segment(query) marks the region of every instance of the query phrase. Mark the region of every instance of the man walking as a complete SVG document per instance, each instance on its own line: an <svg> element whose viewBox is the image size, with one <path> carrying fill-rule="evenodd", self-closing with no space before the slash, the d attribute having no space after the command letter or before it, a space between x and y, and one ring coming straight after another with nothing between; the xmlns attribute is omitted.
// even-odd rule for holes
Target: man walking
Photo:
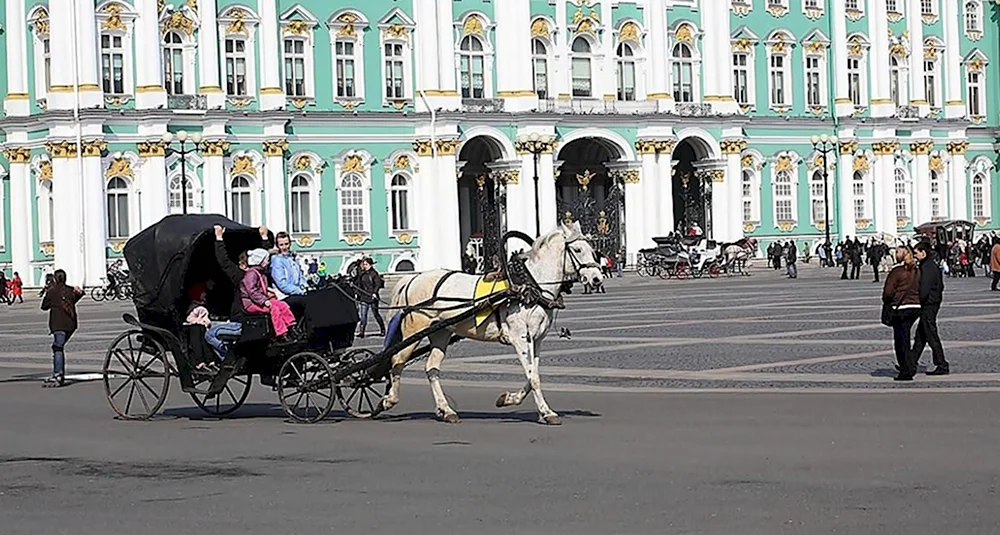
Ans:
<svg viewBox="0 0 1000 535"><path fill-rule="evenodd" d="M854 241L851 245L850 250L850 257L851 269L850 280L856 280L859 278L861 269L863 249L863 246L857 237L855 237Z"/></svg>
<svg viewBox="0 0 1000 535"><path fill-rule="evenodd" d="M786 258L787 272L787 276L793 279L797 278L797 268L796 264L797 260L797 247L794 241L790 239L787 249Z"/></svg>
<svg viewBox="0 0 1000 535"><path fill-rule="evenodd" d="M992 274L992 280L991 291L998 291L998 282L1000 282L1000 239L995 238L993 241L993 245L990 254L990 267Z"/></svg>
<svg viewBox="0 0 1000 535"><path fill-rule="evenodd" d="M925 345L930 345L935 368L926 374L932 376L949 375L949 364L946 360L936 323L936 319L942 302L944 285L940 267L934 259L930 245L926 242L919 242L915 248L915 254L920 266L920 315L919 322L913 342L911 362L918 362Z"/></svg>
<svg viewBox="0 0 1000 535"><path fill-rule="evenodd" d="M364 338L366 330L369 310L372 312L380 328L380 336L385 337L385 325L378 308L379 302L378 291L384 287L384 282L380 274L373 269L373 259L365 258L361 260L361 268L358 272L353 283L356 289L359 308L359 323L357 337Z"/></svg>

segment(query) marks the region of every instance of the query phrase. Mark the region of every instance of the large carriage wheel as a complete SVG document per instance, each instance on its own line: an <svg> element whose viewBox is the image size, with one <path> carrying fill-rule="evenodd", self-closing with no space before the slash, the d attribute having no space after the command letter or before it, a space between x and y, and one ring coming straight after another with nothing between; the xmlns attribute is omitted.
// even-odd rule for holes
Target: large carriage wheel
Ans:
<svg viewBox="0 0 1000 535"><path fill-rule="evenodd" d="M709 277L713 279L719 277L721 269L719 264L716 262L711 263L708 268L708 273Z"/></svg>
<svg viewBox="0 0 1000 535"><path fill-rule="evenodd" d="M278 392L281 405L287 416L298 423L315 423L325 418L331 411L334 401L333 371L326 359L315 353L306 352L297 354L290 358L282 365L278 380Z"/></svg>
<svg viewBox="0 0 1000 535"><path fill-rule="evenodd" d="M691 274L691 270L689 265L685 262L678 262L674 269L674 275L677 279L682 280L687 279Z"/></svg>
<svg viewBox="0 0 1000 535"><path fill-rule="evenodd" d="M373 373L369 370L362 370L343 379L342 383L335 386L337 399L339 404L347 414L355 418L368 419L380 412L382 397L388 393L391 385L387 373ZM368 360L375 356L374 352L368 349L358 349L348 353L342 358L342 362L346 365L361 361Z"/></svg>
<svg viewBox="0 0 1000 535"><path fill-rule="evenodd" d="M661 267L656 275L663 280L668 280L672 276L674 271L671 267L667 266L657 266Z"/></svg>
<svg viewBox="0 0 1000 535"><path fill-rule="evenodd" d="M249 396L252 376L248 375L235 375L227 383L222 392L210 398L206 394L192 393L190 395L193 401L206 413L213 416L223 416L233 413L243 405ZM195 380L195 388L199 390L207 390L213 381L213 376L197 376Z"/></svg>
<svg viewBox="0 0 1000 535"><path fill-rule="evenodd" d="M159 341L138 329L132 329L118 336L110 345L105 358L103 368L103 381L108 400L113 410L122 418L132 420L148 419L158 412L166 400L170 378L170 366L167 360L165 348Z"/></svg>

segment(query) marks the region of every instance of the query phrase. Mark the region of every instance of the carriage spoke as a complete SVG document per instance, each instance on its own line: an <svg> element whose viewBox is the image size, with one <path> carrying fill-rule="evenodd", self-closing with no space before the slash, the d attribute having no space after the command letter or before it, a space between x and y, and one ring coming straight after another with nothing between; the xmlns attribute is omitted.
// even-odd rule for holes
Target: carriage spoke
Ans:
<svg viewBox="0 0 1000 535"><path fill-rule="evenodd" d="M115 349L113 353L125 369L127 374L131 375L134 368L130 368L122 358L125 354L120 350Z"/></svg>
<svg viewBox="0 0 1000 535"><path fill-rule="evenodd" d="M125 409L125 415L128 415L132 400L133 400L133 396L135 392L135 386L134 381L129 380L130 386L130 390Z"/></svg>
<svg viewBox="0 0 1000 535"><path fill-rule="evenodd" d="M152 388L145 382L144 378L139 377L135 379L143 386L147 389L148 389L151 395L153 395L155 400L158 396L157 392Z"/></svg>
<svg viewBox="0 0 1000 535"><path fill-rule="evenodd" d="M109 397L111 398L115 398L116 397L118 393L120 393L123 388L129 384L129 380L124 380L118 387Z"/></svg>
<svg viewBox="0 0 1000 535"><path fill-rule="evenodd" d="M145 408L147 413L151 412L150 409L148 402L147 402L144 394L143 393L141 388L137 388L136 391L138 392L140 400Z"/></svg>

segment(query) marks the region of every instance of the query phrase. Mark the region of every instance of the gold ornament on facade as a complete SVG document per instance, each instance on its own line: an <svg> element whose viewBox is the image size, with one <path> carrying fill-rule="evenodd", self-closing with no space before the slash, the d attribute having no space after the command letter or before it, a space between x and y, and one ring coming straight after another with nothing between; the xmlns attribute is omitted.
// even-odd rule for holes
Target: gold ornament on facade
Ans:
<svg viewBox="0 0 1000 535"><path fill-rule="evenodd" d="M778 18L782 17L788 13L788 9L784 4L769 3L769 5L765 10L774 17Z"/></svg>
<svg viewBox="0 0 1000 535"><path fill-rule="evenodd" d="M849 141L842 141L839 146L840 154L843 155L848 155L852 154L856 152L858 148L858 142L855 140L851 140Z"/></svg>
<svg viewBox="0 0 1000 535"><path fill-rule="evenodd" d="M250 98L229 98L229 103L233 106L237 108L244 108L250 105L254 101Z"/></svg>
<svg viewBox="0 0 1000 535"><path fill-rule="evenodd" d="M747 221L748 222L744 222L743 226L744 232L749 233L754 232L757 228L757 222Z"/></svg>
<svg viewBox="0 0 1000 535"><path fill-rule="evenodd" d="M870 219L855 219L855 226L856 230L866 230L871 226L872 222Z"/></svg>
<svg viewBox="0 0 1000 535"><path fill-rule="evenodd" d="M264 141L262 145L263 150L266 156L283 156L289 147L289 142L286 140L273 140L271 141Z"/></svg>
<svg viewBox="0 0 1000 535"><path fill-rule="evenodd" d="M486 182L486 178L487 178L485 174L481 174L475 177L475 181L479 190L481 191L484 189ZM461 178L462 173L460 171L458 174L458 178Z"/></svg>
<svg viewBox="0 0 1000 535"><path fill-rule="evenodd" d="M929 169L933 171L943 172L945 168L945 164L943 159L941 155L937 154L931 156L929 162Z"/></svg>
<svg viewBox="0 0 1000 535"><path fill-rule="evenodd" d="M745 154L741 159L741 167L744 169L751 169L755 167L754 157L749 154Z"/></svg>
<svg viewBox="0 0 1000 535"><path fill-rule="evenodd" d="M733 13L740 17L744 17L748 15L752 10L751 0L733 0L731 3L731 9Z"/></svg>
<svg viewBox="0 0 1000 535"><path fill-rule="evenodd" d="M239 156L234 158L230 173L232 176L243 175L247 175L256 177L257 171L250 156Z"/></svg>
<svg viewBox="0 0 1000 535"><path fill-rule="evenodd" d="M821 220L817 220L814 225L816 229L821 231L825 230L826 225L825 221Z"/></svg>
<svg viewBox="0 0 1000 535"><path fill-rule="evenodd" d="M403 40L407 40L409 36L409 29L401 24L392 24L385 30L386 34L389 38Z"/></svg>
<svg viewBox="0 0 1000 535"><path fill-rule="evenodd" d="M819 19L823 16L823 9L814 7L805 7L805 14L806 18L810 20L815 21Z"/></svg>
<svg viewBox="0 0 1000 535"><path fill-rule="evenodd" d="M365 171L361 155L350 155L345 158L341 167L341 172L345 174L348 173L353 173L364 174Z"/></svg>
<svg viewBox="0 0 1000 535"><path fill-rule="evenodd" d="M551 33L548 22L544 19L540 18L532 22L530 30L533 38L537 37L547 39L551 37Z"/></svg>
<svg viewBox="0 0 1000 535"><path fill-rule="evenodd" d="M367 235L363 234L348 234L345 238L346 244L354 246L362 245L367 239Z"/></svg>
<svg viewBox="0 0 1000 535"><path fill-rule="evenodd" d="M305 248L309 248L313 246L315 242L314 238L308 235L302 235L297 237L296 242L299 247Z"/></svg>
<svg viewBox="0 0 1000 535"><path fill-rule="evenodd" d="M143 141L136 144L136 145L139 156L143 158L152 157L161 157L165 155L166 143L159 141Z"/></svg>
<svg viewBox="0 0 1000 535"><path fill-rule="evenodd" d="M859 36L853 36L849 41L848 51L850 56L859 56L863 55L864 48L864 44Z"/></svg>
<svg viewBox="0 0 1000 535"><path fill-rule="evenodd" d="M665 154L672 153L677 143L677 140L661 140L655 142L656 151L661 154Z"/></svg>
<svg viewBox="0 0 1000 535"><path fill-rule="evenodd" d="M499 179L504 183L510 185L514 185L519 184L520 171L516 169L512 169L503 171L498 174Z"/></svg>
<svg viewBox="0 0 1000 535"><path fill-rule="evenodd" d="M410 244L413 240L413 236L408 233L402 233L394 236L394 237L398 243L406 245Z"/></svg>
<svg viewBox="0 0 1000 535"><path fill-rule="evenodd" d="M720 144L721 150L723 154L731 155L732 154L741 154L747 147L747 140L735 139L733 140L723 140Z"/></svg>
<svg viewBox="0 0 1000 535"><path fill-rule="evenodd" d="M796 225L796 221L786 220L781 220L783 221L778 221L776 227L779 231L784 232L790 232L794 229Z"/></svg>
<svg viewBox="0 0 1000 535"><path fill-rule="evenodd" d="M40 250L44 256L50 257L54 255L54 243L50 241L46 242L42 242L39 244Z"/></svg>
<svg viewBox="0 0 1000 535"><path fill-rule="evenodd" d="M393 169L402 170L409 169L411 164L409 156L404 154L397 156L393 163Z"/></svg>
<svg viewBox="0 0 1000 535"><path fill-rule="evenodd" d="M49 16L47 10L43 8L38 10L38 14L34 21L34 32L38 35L44 35L49 33L50 26L49 25Z"/></svg>
<svg viewBox="0 0 1000 535"><path fill-rule="evenodd" d="M906 227L910 221L906 218L902 217L897 217L896 221L896 225L897 229L900 229Z"/></svg>
<svg viewBox="0 0 1000 535"><path fill-rule="evenodd" d="M285 32L292 35L297 35L302 36L306 35L309 31L309 24L303 21L295 20L288 22L285 26Z"/></svg>
<svg viewBox="0 0 1000 535"><path fill-rule="evenodd" d="M950 155L960 155L965 154L967 149L969 145L968 141L957 141L953 142L949 142L947 146L947 150Z"/></svg>
<svg viewBox="0 0 1000 535"><path fill-rule="evenodd" d="M899 143L892 141L885 141L883 142L876 142L872 144L872 148L875 155L893 155L899 148Z"/></svg>
<svg viewBox="0 0 1000 535"><path fill-rule="evenodd" d="M344 13L335 20L342 25L336 34L339 37L345 37L352 38L356 37L355 24L359 23L359 18L352 13Z"/></svg>
<svg viewBox="0 0 1000 535"><path fill-rule="evenodd" d="M752 41L749 38L743 37L732 42L731 49L735 52L747 52L751 50L753 45Z"/></svg>
<svg viewBox="0 0 1000 535"><path fill-rule="evenodd" d="M818 116L824 114L827 110L825 107L821 106L811 106L809 109L810 112Z"/></svg>
<svg viewBox="0 0 1000 535"><path fill-rule="evenodd" d="M295 98L290 100L291 104L297 108L300 109L304 108L307 104L309 100L302 98Z"/></svg>
<svg viewBox="0 0 1000 535"><path fill-rule="evenodd" d="M847 9L845 12L846 17L852 21L855 22L859 21L863 17L864 13L860 10L851 8L853 9Z"/></svg>
<svg viewBox="0 0 1000 535"><path fill-rule="evenodd" d="M867 171L870 167L870 163L867 157L863 154L859 154L854 157L853 164L853 171Z"/></svg>
<svg viewBox="0 0 1000 535"><path fill-rule="evenodd" d="M930 25L936 23L938 19L938 16L934 14L923 14L921 18L924 24Z"/></svg>
<svg viewBox="0 0 1000 535"><path fill-rule="evenodd" d="M621 179L623 183L628 184L639 184L641 176L640 170L636 169L630 169L622 171L621 175Z"/></svg>
<svg viewBox="0 0 1000 535"><path fill-rule="evenodd" d="M77 155L77 148L76 144L68 141L60 141L58 142L48 142L44 144L44 147L51 157L56 158L75 158Z"/></svg>
<svg viewBox="0 0 1000 535"><path fill-rule="evenodd" d="M712 182L719 183L723 183L725 179L725 171L722 169L714 169L716 170L711 170L707 172L707 176Z"/></svg>
<svg viewBox="0 0 1000 535"><path fill-rule="evenodd" d="M461 143L459 139L452 139L450 140L437 140L436 145L437 151L439 155L455 155L458 147Z"/></svg>
<svg viewBox="0 0 1000 535"><path fill-rule="evenodd" d="M203 141L198 148L201 150L203 156L223 156L225 152L229 150L230 144L228 141L222 140L216 140L212 141Z"/></svg>
<svg viewBox="0 0 1000 535"><path fill-rule="evenodd" d="M108 16L102 21L101 26L102 30L117 31L127 31L127 28L121 18L122 7L118 4L109 4L103 8L102 12Z"/></svg>
<svg viewBox="0 0 1000 535"><path fill-rule="evenodd" d="M53 166L50 160L44 160L40 162L39 167L38 175L39 180L53 180Z"/></svg>
<svg viewBox="0 0 1000 535"><path fill-rule="evenodd" d="M817 54L821 54L825 52L827 47L826 43L819 41L814 41L806 45L806 50L811 53Z"/></svg>
<svg viewBox="0 0 1000 535"><path fill-rule="evenodd" d="M791 156L786 155L781 155L777 160L774 168L776 172L792 171L794 166L793 165Z"/></svg>
<svg viewBox="0 0 1000 535"><path fill-rule="evenodd" d="M967 71L972 72L982 72L985 65L985 63L982 59L977 57L973 59L966 64Z"/></svg>
<svg viewBox="0 0 1000 535"><path fill-rule="evenodd" d="M588 191L590 182L596 177L589 169L585 169L583 174L577 174L576 176L577 182L579 183L581 191Z"/></svg>
<svg viewBox="0 0 1000 535"><path fill-rule="evenodd" d="M596 229L599 234L606 235L610 233L610 228L609 221L607 217L606 211L600 210L598 214L597 221Z"/></svg>
<svg viewBox="0 0 1000 535"><path fill-rule="evenodd" d="M248 35L245 19L248 17L248 13L242 9L237 8L230 11L229 15L233 20L225 27L225 33L229 35L237 34Z"/></svg>
<svg viewBox="0 0 1000 535"><path fill-rule="evenodd" d="M118 177L125 177L134 178L134 173L131 162L126 157L120 157L112 159L105 173L105 178Z"/></svg>
<svg viewBox="0 0 1000 535"><path fill-rule="evenodd" d="M635 142L635 150L641 154L656 154L656 141L651 139L640 139Z"/></svg>
<svg viewBox="0 0 1000 535"><path fill-rule="evenodd" d="M472 35L483 36L484 32L484 27L483 23L478 17L473 15L466 18L463 27L463 35Z"/></svg>
<svg viewBox="0 0 1000 535"><path fill-rule="evenodd" d="M432 142L428 140L415 140L412 145L413 149L417 154L419 156L431 156L433 153L433 149Z"/></svg>
<svg viewBox="0 0 1000 535"><path fill-rule="evenodd" d="M619 35L619 41L626 41L639 42L640 40L639 33L640 35L640 30L637 24L633 22L628 22L622 26Z"/></svg>
<svg viewBox="0 0 1000 535"><path fill-rule="evenodd" d="M117 254L122 252L126 244L126 240L116 240L109 243L108 247L112 252Z"/></svg>
<svg viewBox="0 0 1000 535"><path fill-rule="evenodd" d="M191 9L195 11L199 10L198 9L198 0L186 0L186 5Z"/></svg>
<svg viewBox="0 0 1000 535"><path fill-rule="evenodd" d="M770 44L769 49L772 53L778 54L786 52L786 48L785 35L782 33L778 33L775 37L773 42Z"/></svg>
<svg viewBox="0 0 1000 535"><path fill-rule="evenodd" d="M889 52L891 56L902 59L908 57L908 52L905 46L900 42L894 44L890 46Z"/></svg>
<svg viewBox="0 0 1000 535"><path fill-rule="evenodd" d="M687 24L682 24L675 32L675 41L680 42L686 43L690 45L693 45L694 36L693 31L691 26Z"/></svg>
<svg viewBox="0 0 1000 535"><path fill-rule="evenodd" d="M30 149L23 147L9 147L3 149L4 157L12 164L26 164L30 162Z"/></svg>
<svg viewBox="0 0 1000 535"><path fill-rule="evenodd" d="M938 51L936 47L932 45L926 45L924 49L924 59L936 59L938 55Z"/></svg>
<svg viewBox="0 0 1000 535"><path fill-rule="evenodd" d="M89 140L81 142L84 157L99 157L108 148L108 142L101 140Z"/></svg>
<svg viewBox="0 0 1000 535"><path fill-rule="evenodd" d="M310 157L306 155L300 155L293 163L293 168L297 170L303 171L312 169L312 161Z"/></svg>
<svg viewBox="0 0 1000 535"><path fill-rule="evenodd" d="M920 155L925 155L929 154L933 150L934 142L932 141L918 141L910 144L910 150L913 154Z"/></svg>
<svg viewBox="0 0 1000 535"><path fill-rule="evenodd" d="M162 14L166 7L166 3L165 0L157 0L157 12L158 14Z"/></svg>

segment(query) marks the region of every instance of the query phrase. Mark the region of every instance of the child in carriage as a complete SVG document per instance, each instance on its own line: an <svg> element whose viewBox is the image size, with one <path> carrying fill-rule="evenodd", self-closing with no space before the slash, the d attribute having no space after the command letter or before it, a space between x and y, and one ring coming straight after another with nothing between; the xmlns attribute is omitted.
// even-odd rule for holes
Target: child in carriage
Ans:
<svg viewBox="0 0 1000 535"><path fill-rule="evenodd" d="M270 261L270 255L266 249L253 249L247 253L247 262L248 268L240 285L240 293L244 309L250 314L269 314L276 336L283 337L288 333L289 327L294 326L296 322L295 318L288 304L277 299L275 294L268 288L266 270Z"/></svg>

